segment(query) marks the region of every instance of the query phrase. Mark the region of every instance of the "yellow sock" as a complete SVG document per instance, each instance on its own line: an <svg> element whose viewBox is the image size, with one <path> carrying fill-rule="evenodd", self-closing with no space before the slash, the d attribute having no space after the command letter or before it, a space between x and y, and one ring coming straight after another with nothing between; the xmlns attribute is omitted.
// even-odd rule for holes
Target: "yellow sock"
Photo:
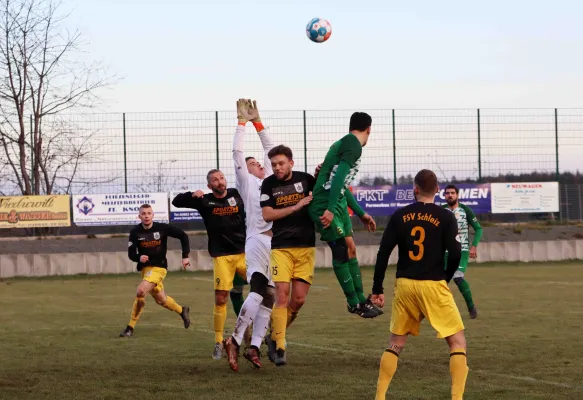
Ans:
<svg viewBox="0 0 583 400"><path fill-rule="evenodd" d="M286 327L288 327L294 322L298 315L298 312L294 311L291 307L288 306L287 311L287 323Z"/></svg>
<svg viewBox="0 0 583 400"><path fill-rule="evenodd" d="M143 297L136 297L133 304L130 322L129 323L128 325L133 328L134 328L138 321L145 305L145 298Z"/></svg>
<svg viewBox="0 0 583 400"><path fill-rule="evenodd" d="M377 382L376 400L385 400L388 389L391 381L396 371L397 367L398 359L398 355L394 352L387 349L384 353L381 359L378 381Z"/></svg>
<svg viewBox="0 0 583 400"><path fill-rule="evenodd" d="M271 315L272 325L272 338L276 343L277 349L285 349L285 340L287 320L287 308L279 307L276 306L273 310Z"/></svg>
<svg viewBox="0 0 583 400"><path fill-rule="evenodd" d="M220 344L223 340L224 328L227 315L227 308L226 303L222 305L214 305L214 322L215 342Z"/></svg>
<svg viewBox="0 0 583 400"><path fill-rule="evenodd" d="M166 300L162 306L167 309L171 311L173 311L179 314L183 313L182 312L182 306L181 306L175 302L175 300L171 297L170 296L166 296Z"/></svg>
<svg viewBox="0 0 583 400"><path fill-rule="evenodd" d="M452 381L451 392L452 400L462 400L465 388L466 380L469 371L465 349L453 349L450 355L450 372Z"/></svg>

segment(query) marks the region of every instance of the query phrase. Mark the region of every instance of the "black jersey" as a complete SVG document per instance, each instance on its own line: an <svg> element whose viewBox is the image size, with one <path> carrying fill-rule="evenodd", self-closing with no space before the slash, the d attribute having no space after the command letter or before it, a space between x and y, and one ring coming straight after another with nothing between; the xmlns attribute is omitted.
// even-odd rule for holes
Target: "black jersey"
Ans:
<svg viewBox="0 0 583 400"><path fill-rule="evenodd" d="M375 268L373 290L373 294L383 294L383 282L390 254L396 245L398 246L398 259L396 277L419 280L450 281L458 267L461 256L461 245L458 233L457 222L453 213L432 203L426 203L416 202L395 212L384 232L378 253ZM449 253L447 268L445 266L444 256L446 249Z"/></svg>
<svg viewBox="0 0 583 400"><path fill-rule="evenodd" d="M205 224L208 236L208 250L211 257L240 254L244 253L246 236L245 231L245 213L243 201L237 189L232 188L228 188L226 196L222 198L217 198L213 193L205 194L204 196L197 198L192 197L192 192L188 192L179 194L173 199L172 203L175 207L184 208L190 208L198 210Z"/></svg>
<svg viewBox="0 0 583 400"><path fill-rule="evenodd" d="M284 181L278 180L275 175L271 175L263 181L261 189L261 207L271 207L274 209L279 209L294 206L302 199L310 194L314 187L315 179L311 174L293 171L291 179ZM281 219L273 221L273 235L271 249L315 247L315 229L314 224L309 216L307 207L303 207L302 209L287 216Z"/></svg>
<svg viewBox="0 0 583 400"><path fill-rule="evenodd" d="M149 229L145 229L141 223L132 229L129 235L128 256L132 261L136 262L138 271L145 267L154 267L167 268L167 240L169 236L180 240L182 249L182 258L188 258L190 253L189 240L187 235L183 230L168 224L153 222ZM142 255L148 255L149 259L145 264L139 261Z"/></svg>

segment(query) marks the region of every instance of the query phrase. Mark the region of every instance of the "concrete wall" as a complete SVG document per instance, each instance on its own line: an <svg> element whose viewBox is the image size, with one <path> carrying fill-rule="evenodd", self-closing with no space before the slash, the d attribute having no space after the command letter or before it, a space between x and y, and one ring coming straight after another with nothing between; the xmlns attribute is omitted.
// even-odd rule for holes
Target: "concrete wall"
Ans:
<svg viewBox="0 0 583 400"><path fill-rule="evenodd" d="M9 278L17 276L30 277L57 275L96 274L112 274L129 273L135 271L135 264L128 259L126 251L94 253L31 254L6 254L0 255L0 278ZM477 262L516 262L536 262L570 260L576 259L583 260L583 240L558 240L556 241L521 242L486 242L480 243ZM206 250L198 250L191 253L192 270L212 270L212 264L211 259ZM358 257L361 265L374 265L378 246L367 245L358 247ZM332 260L330 250L326 247L317 247L316 254L316 266L321 267L332 267ZM169 270L180 270L180 251L174 250L168 252ZM397 263L397 253L396 248L390 258L390 264Z"/></svg>

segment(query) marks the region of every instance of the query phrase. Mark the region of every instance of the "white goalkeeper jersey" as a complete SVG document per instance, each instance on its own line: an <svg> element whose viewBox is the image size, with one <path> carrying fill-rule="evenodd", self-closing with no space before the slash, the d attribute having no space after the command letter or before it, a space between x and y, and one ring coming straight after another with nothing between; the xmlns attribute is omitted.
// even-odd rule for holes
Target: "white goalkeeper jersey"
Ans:
<svg viewBox="0 0 583 400"><path fill-rule="evenodd" d="M267 222L263 219L260 201L262 180L252 175L248 172L243 149L244 138L246 129L245 126L238 125L236 131L233 143L233 155L236 178L236 185L244 202L246 217L246 238L268 231L272 228L272 222ZM265 178L273 174L271 163L268 157L268 152L275 146L267 128L258 133L264 152L263 166L265 171Z"/></svg>

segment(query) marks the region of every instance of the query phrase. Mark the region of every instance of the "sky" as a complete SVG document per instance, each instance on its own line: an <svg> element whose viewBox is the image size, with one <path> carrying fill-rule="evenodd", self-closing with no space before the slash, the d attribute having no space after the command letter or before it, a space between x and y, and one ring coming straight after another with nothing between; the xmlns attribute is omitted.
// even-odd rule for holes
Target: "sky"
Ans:
<svg viewBox="0 0 583 400"><path fill-rule="evenodd" d="M119 81L100 93L100 107L89 111L112 114L69 116L78 131L94 132L100 148L91 163L83 163L79 175L88 182L98 176L106 183L114 173L116 181L89 187L94 191L120 191L127 171L129 191L152 186L152 163L164 167L164 189L204 188L206 171L220 164L230 183L234 183L231 155L235 102L242 97L256 99L275 140L295 149L297 168L311 171L323 158L330 144L347 133L348 117L352 111L367 110L373 117L373 133L364 152L359 178L415 174L421 168L433 168L444 182L453 177L477 179L479 156L484 176L510 172L555 171L555 133L554 108L559 108L559 158L561 171L583 170L583 72L583 2L574 0L535 1L399 1L293 0L205 1L167 0L64 0L63 11L71 13L63 24L67 30L81 30L84 53L76 55L81 61L102 63ZM305 34L306 24L314 17L326 18L332 25L332 36L326 43L312 43ZM257 139L245 141L246 153L260 158L261 152ZM122 113L127 113L127 169L124 163ZM394 158L391 109L396 109L396 150ZM477 108L481 109L481 151L478 155ZM305 143L302 110L308 110ZM219 128L215 128L215 110L220 111Z"/></svg>
<svg viewBox="0 0 583 400"><path fill-rule="evenodd" d="M334 109L549 108L583 108L583 26L580 22L583 6L581 1L493 1L487 2L418 0L414 1L328 1L306 0L282 1L192 1L66 0L64 7L73 11L66 23L70 29L80 29L86 42L87 58L102 61L121 81L103 94L102 112L231 110L239 97L255 97L262 108L271 110ZM309 42L304 27L314 17L326 18L333 26L330 41L320 44Z"/></svg>

